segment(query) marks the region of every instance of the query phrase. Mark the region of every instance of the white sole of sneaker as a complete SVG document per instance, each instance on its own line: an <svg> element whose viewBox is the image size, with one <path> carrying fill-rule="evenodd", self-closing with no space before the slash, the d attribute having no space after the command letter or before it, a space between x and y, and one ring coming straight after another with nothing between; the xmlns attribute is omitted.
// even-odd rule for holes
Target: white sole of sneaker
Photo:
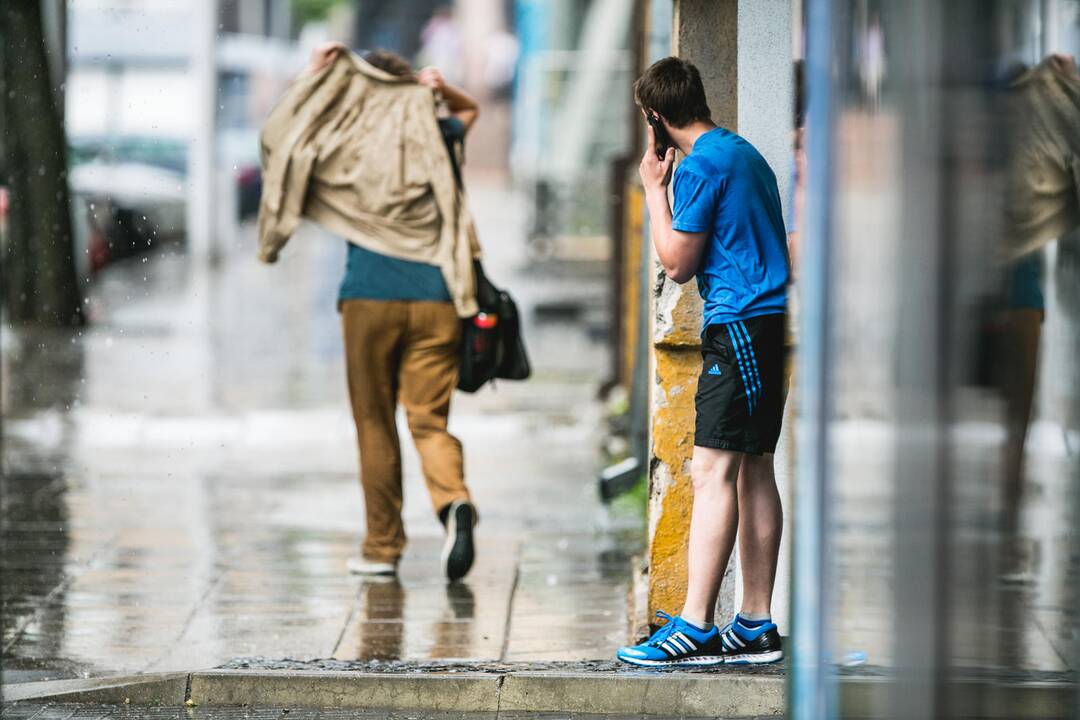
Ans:
<svg viewBox="0 0 1080 720"><path fill-rule="evenodd" d="M659 661L616 656L618 660L630 664L643 667L693 667L716 666L724 664L724 658L720 656L703 656L679 660Z"/></svg>
<svg viewBox="0 0 1080 720"><path fill-rule="evenodd" d="M396 574L396 564L385 563L369 562L353 558L346 561L346 567L349 573L353 575L370 577L393 578Z"/></svg>
<svg viewBox="0 0 1080 720"><path fill-rule="evenodd" d="M725 657L725 664L739 665L740 664L768 664L777 662L783 659L783 654L782 649L765 653L750 653Z"/></svg>
<svg viewBox="0 0 1080 720"><path fill-rule="evenodd" d="M457 523L456 514L457 504L453 503L447 517L446 535L441 553L441 563L442 572L444 577L448 577L448 567L449 557L456 540Z"/></svg>

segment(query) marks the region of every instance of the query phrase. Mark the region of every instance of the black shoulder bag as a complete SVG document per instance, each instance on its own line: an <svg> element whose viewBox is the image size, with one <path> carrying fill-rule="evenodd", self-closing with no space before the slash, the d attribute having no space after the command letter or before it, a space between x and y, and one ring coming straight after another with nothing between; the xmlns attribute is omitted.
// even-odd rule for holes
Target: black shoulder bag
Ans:
<svg viewBox="0 0 1080 720"><path fill-rule="evenodd" d="M530 376L531 368L523 342L517 305L506 291L496 288L487 278L480 261L476 259L474 266L478 314L462 320L461 354L457 389L473 393L493 379L524 380ZM452 139L443 135L456 181L463 190L460 162L463 155L463 142L461 138Z"/></svg>
<svg viewBox="0 0 1080 720"><path fill-rule="evenodd" d="M498 289L488 280L479 261L474 261L479 313L462 321L462 339L458 389L467 392L474 392L493 379L524 380L530 376L531 368L521 333L520 319L516 303L506 291Z"/></svg>

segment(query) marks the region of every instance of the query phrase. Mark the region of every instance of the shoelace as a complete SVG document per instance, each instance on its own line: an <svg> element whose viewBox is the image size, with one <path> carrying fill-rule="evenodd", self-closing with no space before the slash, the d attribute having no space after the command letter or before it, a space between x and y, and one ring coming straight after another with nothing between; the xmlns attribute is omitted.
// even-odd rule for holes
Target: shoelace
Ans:
<svg viewBox="0 0 1080 720"><path fill-rule="evenodd" d="M659 628L649 640L647 644L654 647L658 647L670 637L675 631L675 618L662 610L657 610L655 617L667 620L666 624Z"/></svg>

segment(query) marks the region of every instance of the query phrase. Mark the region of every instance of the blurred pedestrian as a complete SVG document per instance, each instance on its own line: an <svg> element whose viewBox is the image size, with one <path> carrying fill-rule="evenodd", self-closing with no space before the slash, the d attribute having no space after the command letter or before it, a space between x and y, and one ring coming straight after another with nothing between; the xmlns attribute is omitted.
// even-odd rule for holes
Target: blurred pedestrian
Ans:
<svg viewBox="0 0 1080 720"><path fill-rule="evenodd" d="M461 30L451 5L445 5L436 9L420 33L421 45L417 58L420 63L439 68L448 82L458 85L464 81L464 74Z"/></svg>
<svg viewBox="0 0 1080 720"><path fill-rule="evenodd" d="M400 444L395 417L399 401L403 406L435 512L444 526L443 571L450 581L464 577L474 561L473 529L477 515L465 483L461 442L447 431L451 397L458 380L460 320L477 312L472 261L478 254L475 230L460 190L460 162L464 137L479 115L476 103L431 67L414 74L408 61L388 51L370 51L361 60L337 42L315 48L310 65L269 118L262 136L267 187L260 210L260 257L272 262L302 214L347 239L346 271L339 292L350 398L357 430L367 529L360 556L347 561L350 573L393 576L407 541L401 515L403 498ZM436 117L436 97L445 102L446 117Z"/></svg>
<svg viewBox="0 0 1080 720"><path fill-rule="evenodd" d="M785 396L785 318L789 265L783 216L775 174L757 150L741 136L713 124L698 69L686 61L671 56L652 65L635 84L635 98L649 122L649 143L639 168L645 191L653 245L668 277L681 284L695 278L704 301L701 372L696 397L696 428L691 469L694 497L688 544L688 587L682 611L676 616L659 613L668 622L643 644L618 649L617 658L636 665L661 666L769 663L782 659L780 636L770 614L782 526L782 507L774 476L773 457L781 428ZM721 629L713 623L720 583L738 536L744 592L741 610ZM686 156L672 174L676 147ZM673 184L673 208L668 201L668 182Z"/></svg>
<svg viewBox="0 0 1080 720"><path fill-rule="evenodd" d="M1080 228L1080 70L1073 56L1053 53L1033 68L1013 67L1007 95L1012 104L1005 212L1005 306L1000 318L1000 344L995 350L1005 410L1006 431L1002 525L1005 535L1003 570L1012 578L1023 577L1025 564L1019 538L1021 504L1024 496L1025 449L1037 386L1042 327L1046 316L1044 247L1055 243L1067 258Z"/></svg>

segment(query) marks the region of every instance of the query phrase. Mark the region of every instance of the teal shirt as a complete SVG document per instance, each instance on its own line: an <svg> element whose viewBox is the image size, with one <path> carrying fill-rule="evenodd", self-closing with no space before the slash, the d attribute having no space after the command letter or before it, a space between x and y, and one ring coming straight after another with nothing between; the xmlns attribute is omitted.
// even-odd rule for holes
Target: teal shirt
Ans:
<svg viewBox="0 0 1080 720"><path fill-rule="evenodd" d="M339 290L339 301L353 299L450 302L451 298L440 268L434 265L391 257L347 242L346 271ZM456 157L454 146L463 142L465 131L463 123L455 118L441 118L439 124L452 159Z"/></svg>

